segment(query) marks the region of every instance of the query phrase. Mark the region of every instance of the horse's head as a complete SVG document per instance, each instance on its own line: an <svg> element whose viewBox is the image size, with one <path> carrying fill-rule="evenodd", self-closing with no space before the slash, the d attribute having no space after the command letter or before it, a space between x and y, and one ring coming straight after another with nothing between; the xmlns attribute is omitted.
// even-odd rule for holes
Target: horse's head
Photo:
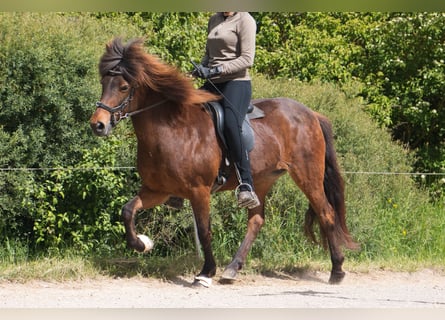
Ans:
<svg viewBox="0 0 445 320"><path fill-rule="evenodd" d="M121 38L116 38L107 44L105 52L101 58L99 64L99 71L101 78L102 92L101 99L96 104L96 110L90 120L90 125L93 131L96 135L103 136L109 135L112 129L120 120L129 116L132 108L131 102L133 98L135 88L137 85L137 71L142 67L135 65L134 61L138 61L138 57L142 55L142 39L136 39L124 45Z"/></svg>
<svg viewBox="0 0 445 320"><path fill-rule="evenodd" d="M197 90L190 79L186 77L177 69L162 62L156 57L145 52L142 38L133 39L126 44L122 44L122 39L116 38L106 45L106 50L99 63L99 71L101 76L102 92L100 101L96 103L96 109L90 120L90 125L95 135L106 136L110 134L113 127L121 120L161 105L168 101L178 109L187 106L194 106L210 101L219 100L218 96L203 90Z"/></svg>
<svg viewBox="0 0 445 320"><path fill-rule="evenodd" d="M134 93L134 87L123 77L122 72L115 70L111 70L101 79L102 89L102 93L100 101L96 102L96 110L90 120L90 125L94 133L99 136L106 136L110 134L113 127L121 120L127 117L130 111L130 106Z"/></svg>

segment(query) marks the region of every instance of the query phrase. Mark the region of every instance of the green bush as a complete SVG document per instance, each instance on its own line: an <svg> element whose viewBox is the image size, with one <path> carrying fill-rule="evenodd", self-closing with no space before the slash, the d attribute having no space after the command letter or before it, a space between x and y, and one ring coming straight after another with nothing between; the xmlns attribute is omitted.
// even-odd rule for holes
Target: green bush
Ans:
<svg viewBox="0 0 445 320"><path fill-rule="evenodd" d="M344 83L353 77L359 55L362 49L358 44L351 42L347 35L352 32L357 32L356 27L362 28L362 23L352 22L359 19L354 14L296 13L259 13L254 15L259 22L260 27L257 39L257 50L254 67L256 71L272 77L296 78L302 81L322 80L326 82L337 81Z"/></svg>
<svg viewBox="0 0 445 320"><path fill-rule="evenodd" d="M411 149L416 151L417 157L415 165L416 170L422 172L430 172L445 173L445 99L443 95L445 88L445 67L443 41L445 34L445 13L394 13L388 16L387 21L380 23L378 28L370 30L370 38L366 45L366 57L368 62L365 66L362 75L365 81L371 85L364 91L364 95L370 103L369 109L376 119L383 123L388 123L391 129L393 137L408 145ZM426 181L430 185L435 184L433 190L445 188L438 183L442 177L434 176L428 176Z"/></svg>
<svg viewBox="0 0 445 320"><path fill-rule="evenodd" d="M390 129L394 138L405 144L417 153L417 159L414 165L414 171L445 173L444 159L445 113L444 103L445 69L443 43L445 31L445 13L373 13L339 12L321 13L311 12L307 13L256 13L255 16L261 26L259 34L255 70L271 77L294 78L304 81L319 81L335 83L341 88L348 85L352 79L361 89L355 94L365 98L366 110L378 123ZM435 199L439 199L445 190L439 176L427 176L426 182L430 185Z"/></svg>
<svg viewBox="0 0 445 320"><path fill-rule="evenodd" d="M77 14L68 15L52 13L0 13L0 137L7 142L0 147L0 164L2 168L46 168L75 166L82 158L83 149L97 145L97 140L91 133L88 122L100 93L97 69L98 60L104 49L104 44L116 35L130 36L137 35L139 30L118 18L102 22L87 15ZM7 239L21 239L28 242L34 223L34 218L22 204L23 188L41 188L48 178L45 172L37 171L0 171L0 220L1 244Z"/></svg>
<svg viewBox="0 0 445 320"><path fill-rule="evenodd" d="M137 192L139 180L135 170L131 168L117 168L116 155L123 143L115 138L106 139L98 148L83 151L83 157L76 166L48 172L45 176L45 180L39 184L31 184L22 189L24 197L22 204L34 221L32 236L30 238L30 243L34 243L39 251L73 248L79 253L86 254L91 252L102 255L117 252L125 247L123 240L124 230L120 216L121 207Z"/></svg>

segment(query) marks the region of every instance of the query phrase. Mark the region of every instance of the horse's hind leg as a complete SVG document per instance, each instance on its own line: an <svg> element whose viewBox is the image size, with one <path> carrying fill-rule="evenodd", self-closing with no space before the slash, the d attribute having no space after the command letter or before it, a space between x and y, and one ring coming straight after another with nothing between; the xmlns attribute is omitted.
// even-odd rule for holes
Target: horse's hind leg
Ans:
<svg viewBox="0 0 445 320"><path fill-rule="evenodd" d="M345 272L343 271L342 267L344 260L344 256L341 249L341 245L339 241L335 235L335 231L333 231L333 227L329 222L326 226L326 222L321 222L324 220L319 218L320 224L321 232L324 232L327 239L330 255L331 256L332 268L329 283L336 284L341 282L345 276ZM313 219L314 217L319 216L313 207L310 204L306 214L306 222L308 222L307 219ZM311 239L315 241L315 237L312 230L306 230L306 232ZM306 228L312 228L307 226L306 224ZM322 239L323 242L327 241ZM321 208L316 210L322 210ZM323 245L326 246L324 242ZM309 223L312 224L312 222Z"/></svg>
<svg viewBox="0 0 445 320"><path fill-rule="evenodd" d="M310 204L309 211L312 210L312 214L317 217L320 225L321 231L326 237L329 248L332 264L331 275L329 281L331 283L340 283L343 279L345 274L342 268L344 257L341 247L341 243L336 234L336 229L338 228L336 214L333 208L329 202L324 191L323 181L324 171L324 166L318 167L313 165L315 161L309 161L312 165L300 165L298 169L289 171L292 178L297 184L309 200ZM313 181L310 183L307 181Z"/></svg>

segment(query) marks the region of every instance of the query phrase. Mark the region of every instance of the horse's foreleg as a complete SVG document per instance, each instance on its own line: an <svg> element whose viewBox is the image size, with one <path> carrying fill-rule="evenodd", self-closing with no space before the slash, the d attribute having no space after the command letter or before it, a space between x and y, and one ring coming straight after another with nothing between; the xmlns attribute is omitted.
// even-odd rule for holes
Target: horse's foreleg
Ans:
<svg viewBox="0 0 445 320"><path fill-rule="evenodd" d="M204 264L202 270L196 278L197 279L209 279L215 275L216 271L216 265L211 245L211 236L210 213L210 191L204 191L200 192L194 196L190 200L193 210L198 232L198 236L201 244L204 255ZM205 285L205 280L201 283Z"/></svg>
<svg viewBox="0 0 445 320"><path fill-rule="evenodd" d="M249 211L248 220L247 231L244 239L237 252L229 265L225 269L221 277L221 282L230 282L236 278L238 272L243 266L246 260L246 258L260 230L264 223L264 196L257 192L260 199L261 205Z"/></svg>
<svg viewBox="0 0 445 320"><path fill-rule="evenodd" d="M144 209L150 208L165 201L168 195L153 193L144 188L142 188L138 195L131 200L125 204L122 210L122 214L125 230L125 234L128 247L134 249L139 252L142 252L150 250L152 245L149 241L151 241L145 236L137 235L135 228L135 217L138 211Z"/></svg>

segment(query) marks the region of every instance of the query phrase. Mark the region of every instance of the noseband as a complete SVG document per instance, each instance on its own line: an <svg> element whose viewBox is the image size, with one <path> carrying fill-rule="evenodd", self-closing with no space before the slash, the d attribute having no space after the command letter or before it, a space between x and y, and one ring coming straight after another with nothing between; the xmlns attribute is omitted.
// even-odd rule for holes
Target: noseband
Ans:
<svg viewBox="0 0 445 320"><path fill-rule="evenodd" d="M125 107L126 108L133 98L135 90L135 87L132 86L129 95L125 98L122 101L118 106L112 107L108 106L100 101L96 101L96 108L104 109L111 114L111 126L114 127L122 120L137 114L144 111L148 110L162 104L168 100L166 99L158 102L154 104L144 108L131 112L124 112ZM107 73L111 76L123 75L121 71L111 70ZM118 117L115 116L118 115Z"/></svg>
<svg viewBox="0 0 445 320"><path fill-rule="evenodd" d="M127 118L132 115L130 114L132 113L124 113L123 110L125 109L132 99L134 94L134 87L132 87L130 93L118 106L114 107L110 107L99 101L96 102L96 108L100 108L105 110L109 112L111 115L111 125L114 127L121 120ZM118 117L115 117L117 113Z"/></svg>

